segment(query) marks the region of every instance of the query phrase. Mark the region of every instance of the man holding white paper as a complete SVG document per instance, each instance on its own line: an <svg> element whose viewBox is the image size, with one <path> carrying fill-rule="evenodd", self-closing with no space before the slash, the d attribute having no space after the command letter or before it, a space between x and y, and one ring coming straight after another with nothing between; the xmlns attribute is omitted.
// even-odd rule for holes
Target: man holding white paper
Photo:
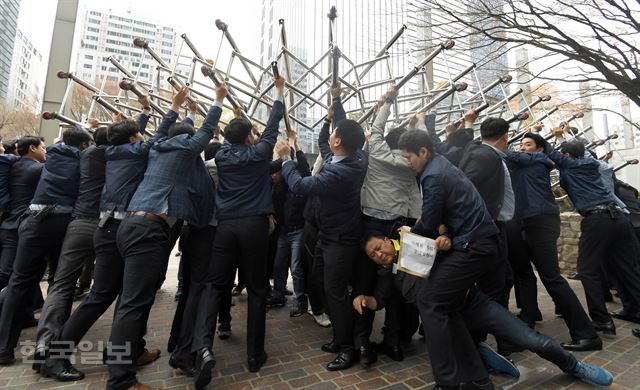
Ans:
<svg viewBox="0 0 640 390"><path fill-rule="evenodd" d="M473 332L487 332L512 344L531 351L554 364L562 370L585 382L601 386L610 386L613 380L611 373L597 366L579 360L564 348L555 340L545 334L533 330L497 302L490 299L475 286L468 290L461 315L467 328ZM408 302L415 303L423 285L431 283L429 279L420 278L401 271L400 266L396 269L395 263L401 261L402 254L412 242L413 234L403 234L401 241L390 239L379 232L369 231L365 237L364 249L368 257L383 269L379 271L375 290L372 296L358 295L353 301L353 307L361 316L366 309L374 311L383 309L388 310L393 304L395 295L399 290ZM518 379L520 375L518 368L510 361L494 352L486 343L479 343L477 349L486 367L493 373L504 374ZM450 249L446 240L440 240L439 254ZM432 335L426 335L428 339Z"/></svg>

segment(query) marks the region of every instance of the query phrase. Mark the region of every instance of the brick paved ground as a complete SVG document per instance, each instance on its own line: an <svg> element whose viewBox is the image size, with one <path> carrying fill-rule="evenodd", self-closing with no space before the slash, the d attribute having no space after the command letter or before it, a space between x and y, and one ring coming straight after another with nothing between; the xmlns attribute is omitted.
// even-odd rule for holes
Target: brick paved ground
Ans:
<svg viewBox="0 0 640 390"><path fill-rule="evenodd" d="M327 372L323 365L333 357L320 351L320 345L331 339L331 331L317 326L309 315L296 318L288 317L289 308L269 311L267 315L267 336L266 349L270 358L258 375L247 372L245 358L246 292L236 299L236 306L232 309L233 321L233 336L227 341L215 340L214 349L218 362L214 370L214 376L210 389L250 389L254 388L277 389L301 388L318 389L410 389L431 388L433 381L424 343L416 336L405 354L405 361L398 363L383 356L372 368L365 370L358 365L343 372ZM137 376L141 382L161 388L182 389L192 388L190 378L179 375L167 365L166 345L175 306L173 295L175 290L178 258L172 256L167 278L150 315L147 342L148 346L162 348L162 357L152 365L142 368ZM616 320L619 336L605 340L604 351L592 353L578 353L578 358L602 365L615 375L613 389L640 389L640 340L631 335L632 324ZM592 387L573 380L558 369L530 352L512 355L522 374L520 381L494 376L494 383L501 389L587 389ZM104 365L77 365L88 375L82 382L60 383L35 375L28 364L16 364L9 367L0 368L0 388L9 389L104 389L107 371ZM541 287L541 309L545 320L538 325L538 330L551 335L562 341L568 340L568 332L562 320L554 317L554 305ZM92 341L108 339L113 310L109 310L91 330L85 339ZM23 331L22 339L34 340L35 328ZM579 282L570 281L571 285L583 296ZM619 309L619 304L612 304L609 309ZM373 339L378 340L382 337L378 332Z"/></svg>

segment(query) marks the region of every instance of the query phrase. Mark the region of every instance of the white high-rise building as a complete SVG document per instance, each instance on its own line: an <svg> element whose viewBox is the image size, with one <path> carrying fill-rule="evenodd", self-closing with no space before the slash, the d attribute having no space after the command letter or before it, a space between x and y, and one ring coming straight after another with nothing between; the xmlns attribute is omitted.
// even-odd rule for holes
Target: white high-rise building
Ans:
<svg viewBox="0 0 640 390"><path fill-rule="evenodd" d="M27 108L34 112L39 112L41 108L45 77L44 70L43 54L38 51L21 31L17 30L9 78L7 101L9 105L16 109Z"/></svg>
<svg viewBox="0 0 640 390"><path fill-rule="evenodd" d="M138 37L148 42L150 47L166 62L172 64L177 53L177 33L175 28L128 13L116 13L111 11L93 10L86 10L81 20L81 44L77 54L76 71L77 75L88 82L92 83L105 74L115 82L123 76L107 59L112 56L134 73L138 72L138 80L151 82L158 63L140 48L133 45L133 40Z"/></svg>

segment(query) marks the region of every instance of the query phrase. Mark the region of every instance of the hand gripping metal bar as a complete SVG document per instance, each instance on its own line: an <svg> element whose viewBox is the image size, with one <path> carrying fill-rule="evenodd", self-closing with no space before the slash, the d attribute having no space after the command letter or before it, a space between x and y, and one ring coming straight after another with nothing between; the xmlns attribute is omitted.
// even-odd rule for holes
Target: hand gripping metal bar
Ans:
<svg viewBox="0 0 640 390"><path fill-rule="evenodd" d="M289 131L293 130L291 127L290 121L289 114L287 110L285 102L283 100L284 110L284 116L283 114L286 130ZM274 78L276 78L280 77L279 71L278 69L278 65L276 61L271 62L272 72L274 76Z"/></svg>

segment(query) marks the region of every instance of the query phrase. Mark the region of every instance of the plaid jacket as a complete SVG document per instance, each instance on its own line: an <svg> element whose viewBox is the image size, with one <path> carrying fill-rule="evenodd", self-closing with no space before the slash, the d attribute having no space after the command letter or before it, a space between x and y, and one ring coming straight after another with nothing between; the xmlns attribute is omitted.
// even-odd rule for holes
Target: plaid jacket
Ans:
<svg viewBox="0 0 640 390"><path fill-rule="evenodd" d="M153 146L149 153L148 164L144 177L129 204L128 211L144 211L156 214L161 214L165 213L171 217L184 220L195 226L206 226L210 221L214 211L215 195L213 191L212 181L201 158L200 154L212 138L222 112L221 107L214 105L209 111L202 126L194 135L184 134L162 139Z"/></svg>

